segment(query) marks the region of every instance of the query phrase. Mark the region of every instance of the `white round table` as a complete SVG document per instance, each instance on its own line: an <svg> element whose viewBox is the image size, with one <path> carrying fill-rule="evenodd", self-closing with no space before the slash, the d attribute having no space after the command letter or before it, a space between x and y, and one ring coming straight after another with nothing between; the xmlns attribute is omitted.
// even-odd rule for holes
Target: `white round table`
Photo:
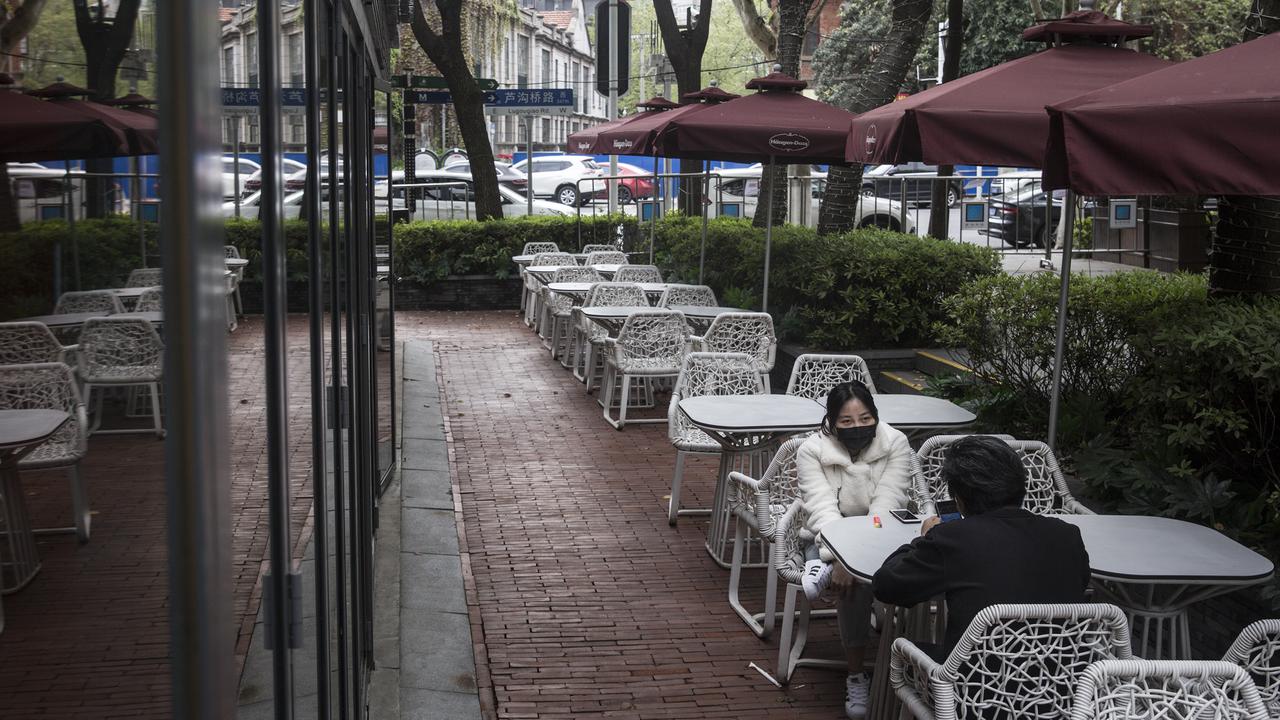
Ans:
<svg viewBox="0 0 1280 720"><path fill-rule="evenodd" d="M909 434L913 431L952 429L970 424L976 420L975 414L945 399L921 395L905 394L876 394L875 400L880 420Z"/></svg>
<svg viewBox="0 0 1280 720"><path fill-rule="evenodd" d="M21 409L17 410L0 410L0 492L3 497L6 542L0 548L5 551L2 559L3 571L0 575L0 593L10 594L24 588L40 570L40 563L33 532L27 514L20 478L18 464L22 457L41 444L62 427L71 418L67 412L49 409Z"/></svg>
<svg viewBox="0 0 1280 720"><path fill-rule="evenodd" d="M727 569L732 561L732 512L729 501L728 474L734 470L759 479L783 436L818 428L826 411L821 405L807 398L776 394L705 396L687 398L680 401L678 408L690 421L722 445L719 473L711 510L706 546L713 560ZM745 542L744 567L761 567L768 564L759 537L751 534Z"/></svg>
<svg viewBox="0 0 1280 720"><path fill-rule="evenodd" d="M594 283L586 282L554 282L547 284L547 288L552 292L569 296L571 297L575 305L580 305ZM646 295L651 304L656 303L668 286L668 283L638 283Z"/></svg>
<svg viewBox="0 0 1280 720"><path fill-rule="evenodd" d="M630 316L638 312L644 312L653 311L658 309L648 305L640 306L589 306L580 308L583 315L605 328L614 337Z"/></svg>
<svg viewBox="0 0 1280 720"><path fill-rule="evenodd" d="M1120 606L1129 615L1134 653L1148 659L1188 659L1190 655L1187 610L1194 603L1247 586L1267 581L1275 571L1272 563L1264 557L1211 528L1171 518L1121 515L1056 515L1060 519L1078 527L1087 550L1095 589L1108 601ZM891 515L881 517L882 528L875 528L869 516L844 517L823 527L821 536L838 561L858 579L868 583L890 554L919 535L921 524L904 524ZM894 718L896 702L886 683L873 683L871 718ZM877 667L887 668L894 633L883 633Z"/></svg>
<svg viewBox="0 0 1280 720"><path fill-rule="evenodd" d="M623 264L596 264L590 266L597 270L601 275L607 278L611 278Z"/></svg>
<svg viewBox="0 0 1280 720"><path fill-rule="evenodd" d="M89 319L106 316L102 312L89 312L87 313L68 313L26 317L17 319L18 322L40 322L50 328L64 328L81 326Z"/></svg>
<svg viewBox="0 0 1280 720"><path fill-rule="evenodd" d="M703 335L717 315L733 312L749 312L740 308L717 306L704 306L674 305L668 307L683 313L696 334Z"/></svg>

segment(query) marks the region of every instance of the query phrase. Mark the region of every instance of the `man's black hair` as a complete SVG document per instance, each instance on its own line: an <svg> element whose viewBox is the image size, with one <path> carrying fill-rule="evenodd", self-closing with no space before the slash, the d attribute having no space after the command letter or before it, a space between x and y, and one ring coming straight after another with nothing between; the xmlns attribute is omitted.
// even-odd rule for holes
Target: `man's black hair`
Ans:
<svg viewBox="0 0 1280 720"><path fill-rule="evenodd" d="M973 515L1004 507L1020 507L1026 492L1026 471L1018 455L1006 442L994 437L977 435L965 437L953 442L946 452L941 470L941 478L946 484L952 497L963 503L966 514Z"/></svg>

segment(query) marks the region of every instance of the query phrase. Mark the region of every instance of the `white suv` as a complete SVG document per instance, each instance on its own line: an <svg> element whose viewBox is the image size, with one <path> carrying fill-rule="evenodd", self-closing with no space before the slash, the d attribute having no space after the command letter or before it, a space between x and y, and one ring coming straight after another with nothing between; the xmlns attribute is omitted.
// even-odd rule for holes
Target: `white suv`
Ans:
<svg viewBox="0 0 1280 720"><path fill-rule="evenodd" d="M583 203L596 196L604 196L607 192L604 182L592 183L582 183L580 190L578 180L604 176L605 172L590 155L552 155L547 156L534 156L531 174L528 159L515 164L510 167L530 177L535 197L549 197L562 204L572 206Z"/></svg>
<svg viewBox="0 0 1280 720"><path fill-rule="evenodd" d="M233 156L222 156L222 195L224 199L233 198L238 195L244 195L245 184L251 176L260 175L261 166L258 162L244 157L239 157L239 188L236 184L237 180L236 175L237 158Z"/></svg>
<svg viewBox="0 0 1280 720"><path fill-rule="evenodd" d="M718 190L713 186L711 199L718 214L733 215L752 218L756 212L761 172L757 165L750 168L719 171L722 177ZM907 227L903 229L900 222L904 209L898 201L862 196L857 207L858 227L876 226L896 231L915 233L916 229L908 214ZM826 172L814 171L811 176L810 206L806 224L816 228L820 210L820 205L826 182ZM797 192L798 183L789 182L790 192Z"/></svg>

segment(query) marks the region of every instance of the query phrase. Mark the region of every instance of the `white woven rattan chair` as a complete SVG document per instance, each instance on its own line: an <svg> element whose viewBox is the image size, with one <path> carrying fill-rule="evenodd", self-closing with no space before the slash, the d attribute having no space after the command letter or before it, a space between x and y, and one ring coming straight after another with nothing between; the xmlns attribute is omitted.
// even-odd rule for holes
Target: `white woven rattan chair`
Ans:
<svg viewBox="0 0 1280 720"><path fill-rule="evenodd" d="M524 271L524 284L527 301L525 305L525 320L526 324L537 329L537 325L541 318L542 309L541 304L543 283L532 274ZM537 253L530 266L547 267L576 267L577 263L571 254L560 252Z"/></svg>
<svg viewBox="0 0 1280 720"><path fill-rule="evenodd" d="M75 378L70 367L62 363L47 363L11 365L0 367L0 409L49 409L66 411L72 418L49 438L19 461L19 469L33 469L66 468L70 485L74 526L69 528L39 529L36 533L53 533L74 532L81 543L90 540L90 509L86 487L79 463L87 453L87 418Z"/></svg>
<svg viewBox="0 0 1280 720"><path fill-rule="evenodd" d="M857 380L864 384L873 395L877 392L869 369L862 357L855 355L827 354L803 354L796 358L787 387L786 394L818 400L824 400L834 386Z"/></svg>
<svg viewBox="0 0 1280 720"><path fill-rule="evenodd" d="M667 307L679 305L690 306L715 307L719 304L714 292L709 286L701 285L671 284L664 291L658 304L662 307Z"/></svg>
<svg viewBox="0 0 1280 720"><path fill-rule="evenodd" d="M977 614L947 658L939 663L905 637L894 640L888 681L909 712L921 720L952 720L956 718L982 718L986 720L1058 720L1069 713L1078 678L1094 663L1101 660L1126 660L1131 657L1128 622L1122 609L1108 604L991 605Z"/></svg>
<svg viewBox="0 0 1280 720"><path fill-rule="evenodd" d="M587 395L592 393L603 370L603 359L599 351L608 335L607 330L582 314L580 306L571 310L573 317L573 322L577 336L578 352L582 359L580 375L575 364L575 376L585 382ZM628 283L602 282L592 286L582 307L648 306L644 291L638 284Z"/></svg>
<svg viewBox="0 0 1280 720"><path fill-rule="evenodd" d="M123 307L115 294L109 291L100 290L90 291L72 291L62 293L57 302L53 314L96 313L107 315L123 312Z"/></svg>
<svg viewBox="0 0 1280 720"><path fill-rule="evenodd" d="M140 268L131 271L124 286L128 288L145 287L158 286L162 284L162 268Z"/></svg>
<svg viewBox="0 0 1280 720"><path fill-rule="evenodd" d="M628 265L619 268L614 277L614 281L619 282L650 283L662 283L662 278L661 273L658 267L653 265Z"/></svg>
<svg viewBox="0 0 1280 720"><path fill-rule="evenodd" d="M785 584L784 606L779 634L779 645L776 680L785 685L798 667L814 667L830 669L847 669L847 661L804 657L803 652L807 642L808 629L812 611L811 605L802 589L801 582L805 562L804 557L806 541L800 535L808 516L801 499L796 498L776 521L773 531L770 562L773 571Z"/></svg>
<svg viewBox="0 0 1280 720"><path fill-rule="evenodd" d="M528 242L523 246L522 255L537 255L543 253L558 253L560 250L557 244L552 242Z"/></svg>
<svg viewBox="0 0 1280 720"><path fill-rule="evenodd" d="M555 243L547 242L527 242L523 247L521 254L527 256L535 256L542 253L554 253L559 252L559 248ZM522 283L520 303L520 309L522 313L526 310L529 290L526 284L528 280L525 271L524 266L519 266L519 273Z"/></svg>
<svg viewBox="0 0 1280 720"><path fill-rule="evenodd" d="M163 437L160 402L160 383L162 379L163 344L150 322L141 318L93 318L85 323L78 352L79 374L84 384L85 405L91 405L95 389L99 392L89 433L116 433L155 432L157 437ZM102 395L108 387L145 388L149 394L153 428L112 430L101 430L102 416Z"/></svg>
<svg viewBox="0 0 1280 720"><path fill-rule="evenodd" d="M550 331L546 332L547 344L553 359L561 360L561 364L567 367L569 352L571 316L571 311L574 304L572 297L550 291L547 287L542 287L543 304L545 315L542 326ZM600 282L602 278L594 268L575 266L559 268L552 277L552 283L569 282Z"/></svg>
<svg viewBox="0 0 1280 720"><path fill-rule="evenodd" d="M629 264L629 258L626 253L615 249L590 252L587 256L584 264L589 266L598 265L624 265Z"/></svg>
<svg viewBox="0 0 1280 720"><path fill-rule="evenodd" d="M1280 619L1263 619L1246 626L1223 657L1224 661L1235 663L1244 669L1255 682L1263 702L1272 718L1280 718Z"/></svg>
<svg viewBox="0 0 1280 720"><path fill-rule="evenodd" d="M755 479L736 471L729 474L730 487L735 490L732 508L735 518L735 533L728 594L730 606L759 637L766 638L771 634L776 618L777 573L771 561L766 568L766 588L763 613L758 615L748 612L739 599L739 591L747 527L754 530L764 543L764 556L772 560L772 539L778 522L793 502L800 498L797 479L796 453L813 433L806 433L783 442L760 478Z"/></svg>
<svg viewBox="0 0 1280 720"><path fill-rule="evenodd" d="M1027 472L1027 492L1022 506L1029 511L1040 514L1066 513L1071 514L1094 514L1072 496L1053 452L1046 444L1038 441L1017 440L1005 435L996 435L992 436L1008 442L1019 455ZM938 435L925 440L918 452L920 471L913 480L913 493L917 506L927 514L935 513L934 502L950 498L949 492L940 478L940 472L947 448L963 435Z"/></svg>
<svg viewBox="0 0 1280 720"><path fill-rule="evenodd" d="M664 377L675 378L679 375L685 353L688 328L683 315L677 311L661 309L630 314L616 338L603 338L602 352L604 360L603 387L603 416L615 429L622 430L627 423L627 413L633 382L644 382L646 394L652 395L651 381L655 378ZM631 419L632 423L654 424L667 422L666 416L657 418ZM616 390L620 387L617 420L611 416Z"/></svg>
<svg viewBox="0 0 1280 720"><path fill-rule="evenodd" d="M159 288L151 288L144 291L139 298L137 304L134 309L137 312L163 312L162 290ZM238 293L238 287L236 292Z"/></svg>
<svg viewBox="0 0 1280 720"><path fill-rule="evenodd" d="M46 325L38 322L9 322L0 324L0 365L14 365L36 363L72 363L74 359L69 359L76 349L75 345L63 346Z"/></svg>
<svg viewBox="0 0 1280 720"><path fill-rule="evenodd" d="M777 344L772 318L768 313L745 312L739 313L730 312L717 315L703 335L689 337L691 350L698 352L715 352L744 353L752 357L754 365L765 381L766 393L770 389L769 374L774 364Z"/></svg>
<svg viewBox="0 0 1280 720"><path fill-rule="evenodd" d="M589 256L591 253L598 252L603 252L618 251L619 249L617 245L609 243L604 244L587 244L582 247L581 254Z"/></svg>
<svg viewBox="0 0 1280 720"><path fill-rule="evenodd" d="M1233 663L1221 661L1156 661L1132 659L1098 661L1085 670L1079 679L1070 716L1071 720L1268 720L1267 712L1257 687L1246 671Z"/></svg>
<svg viewBox="0 0 1280 720"><path fill-rule="evenodd" d="M764 394L766 390L763 380L748 355L738 353L717 353L693 352L686 355L670 399L668 410L668 432L670 441L677 451L668 509L669 524L675 526L679 515L710 515L710 509L681 509L680 498L685 462L688 454L719 454L722 448L719 443L689 421L678 409L679 401L689 397Z"/></svg>

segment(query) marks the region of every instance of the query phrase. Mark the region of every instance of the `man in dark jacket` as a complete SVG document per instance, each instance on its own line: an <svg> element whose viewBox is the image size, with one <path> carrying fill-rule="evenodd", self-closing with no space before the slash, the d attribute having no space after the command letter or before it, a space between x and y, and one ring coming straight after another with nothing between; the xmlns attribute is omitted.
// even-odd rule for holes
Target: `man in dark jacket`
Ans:
<svg viewBox="0 0 1280 720"><path fill-rule="evenodd" d="M963 518L944 523L934 516L922 523L921 536L892 554L873 578L874 594L881 602L908 607L944 594L947 601L947 627L945 644L936 655L940 660L950 652L978 612L995 603L1083 603L1090 578L1089 559L1078 528L1058 519L1036 515L1020 508L1025 494L1026 473L1016 452L1006 443L990 436L971 436L956 441L948 450L940 473Z"/></svg>

